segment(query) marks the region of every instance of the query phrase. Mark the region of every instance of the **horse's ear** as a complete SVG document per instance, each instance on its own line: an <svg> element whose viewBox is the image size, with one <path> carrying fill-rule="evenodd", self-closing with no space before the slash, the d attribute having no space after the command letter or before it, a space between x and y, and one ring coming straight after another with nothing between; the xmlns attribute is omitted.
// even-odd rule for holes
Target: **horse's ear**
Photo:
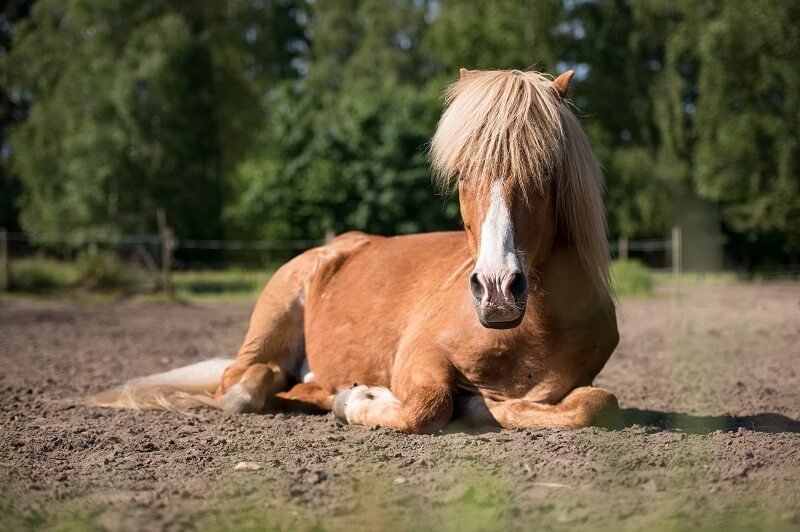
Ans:
<svg viewBox="0 0 800 532"><path fill-rule="evenodd" d="M574 74L574 70L567 70L554 79L552 86L558 97L562 100L566 98L569 89L569 85Z"/></svg>
<svg viewBox="0 0 800 532"><path fill-rule="evenodd" d="M462 80L466 78L470 73L471 72L467 69L462 67L459 71L460 73L460 79Z"/></svg>

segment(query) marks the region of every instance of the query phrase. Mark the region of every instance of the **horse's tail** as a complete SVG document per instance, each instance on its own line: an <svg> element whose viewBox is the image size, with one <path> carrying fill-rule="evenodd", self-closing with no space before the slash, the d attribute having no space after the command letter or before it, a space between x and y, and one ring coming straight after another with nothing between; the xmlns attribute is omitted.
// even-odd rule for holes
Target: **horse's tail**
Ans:
<svg viewBox="0 0 800 532"><path fill-rule="evenodd" d="M87 399L87 404L95 406L136 409L141 410L162 410L183 411L189 408L204 406L221 409L221 405L213 395L220 382L224 369L234 361L230 359L211 359L202 362L153 375L130 380L122 385L100 393Z"/></svg>

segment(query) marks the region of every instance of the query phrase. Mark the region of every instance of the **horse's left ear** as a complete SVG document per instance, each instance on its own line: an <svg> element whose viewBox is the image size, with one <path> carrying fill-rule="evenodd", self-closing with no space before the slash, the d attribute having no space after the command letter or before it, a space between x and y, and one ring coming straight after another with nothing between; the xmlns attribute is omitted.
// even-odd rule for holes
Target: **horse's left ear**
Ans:
<svg viewBox="0 0 800 532"><path fill-rule="evenodd" d="M555 92L560 99L564 100L567 96L571 80L574 75L574 70L568 70L556 77L552 83L552 87Z"/></svg>

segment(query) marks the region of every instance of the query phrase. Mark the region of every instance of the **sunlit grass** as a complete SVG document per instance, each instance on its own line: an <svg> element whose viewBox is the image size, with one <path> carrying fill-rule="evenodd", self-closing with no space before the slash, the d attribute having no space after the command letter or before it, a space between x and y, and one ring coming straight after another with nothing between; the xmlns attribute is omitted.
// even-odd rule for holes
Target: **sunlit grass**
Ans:
<svg viewBox="0 0 800 532"><path fill-rule="evenodd" d="M72 288L76 286L79 280L77 269L72 264L45 257L31 257L12 261L9 268L9 290L20 292L50 292Z"/></svg>
<svg viewBox="0 0 800 532"><path fill-rule="evenodd" d="M172 275L171 280L175 295L179 300L188 301L252 300L256 299L273 273L273 269L255 270L232 269L215 271L216 270L176 272Z"/></svg>
<svg viewBox="0 0 800 532"><path fill-rule="evenodd" d="M49 294L62 293L73 290L94 291L108 291L143 288L151 282L143 270L123 261L114 253L109 251L92 250L81 253L74 261L63 261L42 255L11 260L9 266L9 291L17 293Z"/></svg>
<svg viewBox="0 0 800 532"><path fill-rule="evenodd" d="M730 271L708 272L681 272L680 276L675 276L672 272L660 270L656 271L651 270L652 277L655 283L659 285L667 285L676 283L689 284L721 284L730 283L738 280L737 273Z"/></svg>

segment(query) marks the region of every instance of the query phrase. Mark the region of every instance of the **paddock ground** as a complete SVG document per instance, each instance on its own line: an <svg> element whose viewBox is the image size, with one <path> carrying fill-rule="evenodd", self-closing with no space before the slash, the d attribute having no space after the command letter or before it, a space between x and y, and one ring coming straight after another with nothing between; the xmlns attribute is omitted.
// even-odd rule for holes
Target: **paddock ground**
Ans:
<svg viewBox="0 0 800 532"><path fill-rule="evenodd" d="M298 530L502 530L737 529L800 530L800 284L694 284L664 288L654 297L620 301L621 345L595 383L617 392L626 426L620 430L528 430L469 433L454 428L433 436L410 436L387 430L340 426L332 416L272 415L231 415L201 410L188 417L173 413L100 410L79 406L74 400L129 378L208 358L233 355L245 331L250 305L245 303L156 304L127 300L98 304L68 300L0 299L0 530L50 529L61 530L236 530L259 529ZM256 462L262 469L247 471L233 469L240 462Z"/></svg>

